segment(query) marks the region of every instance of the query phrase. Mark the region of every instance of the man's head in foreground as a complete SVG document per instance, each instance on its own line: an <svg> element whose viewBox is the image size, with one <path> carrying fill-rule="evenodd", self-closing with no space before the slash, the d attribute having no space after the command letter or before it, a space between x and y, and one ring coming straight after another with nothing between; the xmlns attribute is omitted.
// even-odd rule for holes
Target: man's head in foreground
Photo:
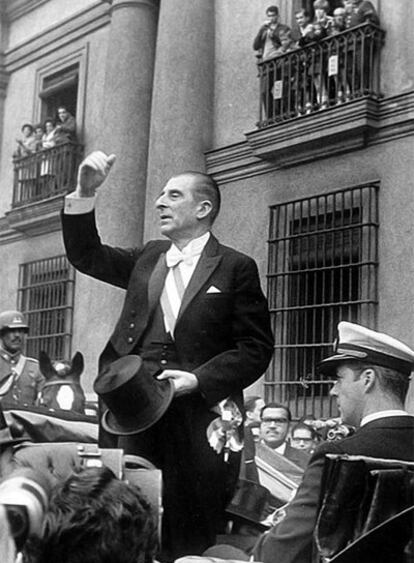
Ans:
<svg viewBox="0 0 414 563"><path fill-rule="evenodd" d="M117 563L152 563L157 546L157 535L150 505L138 487L116 478L112 471L106 467L90 467L72 475L57 485L51 496L43 525L43 533L39 542L28 543L27 547L29 554L35 556L36 563L102 563L106 562Z"/></svg>
<svg viewBox="0 0 414 563"><path fill-rule="evenodd" d="M410 375L414 367L414 351L402 342L386 334L377 332L357 324L348 322L339 322L338 327L338 336L334 344L334 355L327 358L320 363L320 372L334 378L335 382L330 392L336 399L343 423L358 427L364 417L370 414L387 410L399 410L403 409L409 385Z"/></svg>

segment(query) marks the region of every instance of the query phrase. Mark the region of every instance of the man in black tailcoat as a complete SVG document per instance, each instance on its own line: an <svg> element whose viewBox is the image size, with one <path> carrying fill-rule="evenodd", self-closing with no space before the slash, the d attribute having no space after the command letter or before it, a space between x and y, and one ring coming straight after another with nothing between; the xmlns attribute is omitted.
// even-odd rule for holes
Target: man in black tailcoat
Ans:
<svg viewBox="0 0 414 563"><path fill-rule="evenodd" d="M79 271L126 290L125 303L117 325L100 358L101 369L110 362L129 354L139 355L150 372L161 381L168 379L172 381L174 397L166 412L157 423L144 432L119 438L118 443L126 452L145 456L163 470L164 499L163 549L166 560L190 553L200 553L214 542L216 530L237 479L237 455L231 455L227 464L223 451L216 453L207 440L206 429L217 416L217 404L229 397L243 411L242 389L254 382L267 368L273 348L267 303L262 292L256 264L251 258L219 243L210 230L220 206L220 193L213 178L198 172L187 172L171 177L155 203L161 232L168 239L152 241L140 248L128 249L112 248L101 243L95 223L94 208L95 192L106 177L116 157L97 151L87 157L80 166L77 189L67 197L62 217L64 239L68 258ZM110 444L102 431L101 444ZM180 297L180 283L185 293ZM177 266L180 280L176 280Z"/></svg>

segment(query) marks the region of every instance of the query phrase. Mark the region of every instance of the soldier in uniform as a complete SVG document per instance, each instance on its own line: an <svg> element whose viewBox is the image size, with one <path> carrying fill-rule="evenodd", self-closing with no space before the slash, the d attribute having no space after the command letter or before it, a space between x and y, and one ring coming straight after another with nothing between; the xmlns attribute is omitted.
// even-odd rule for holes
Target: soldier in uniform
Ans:
<svg viewBox="0 0 414 563"><path fill-rule="evenodd" d="M0 400L3 405L16 405L27 406L35 404L38 394L44 384L45 380L44 376L40 372L38 360L23 355L22 351L25 335L29 329L22 314L18 311L5 311L0 314Z"/></svg>

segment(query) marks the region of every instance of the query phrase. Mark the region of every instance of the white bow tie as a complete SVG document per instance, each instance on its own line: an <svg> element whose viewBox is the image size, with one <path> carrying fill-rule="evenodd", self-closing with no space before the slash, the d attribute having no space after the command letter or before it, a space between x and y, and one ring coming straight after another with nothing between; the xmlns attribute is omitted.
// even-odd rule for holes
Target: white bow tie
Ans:
<svg viewBox="0 0 414 563"><path fill-rule="evenodd" d="M194 261L194 259L197 254L193 254L189 249L186 249L182 252L175 247L171 247L166 254L166 261L168 268L172 268L181 262L183 262L187 265L192 266Z"/></svg>

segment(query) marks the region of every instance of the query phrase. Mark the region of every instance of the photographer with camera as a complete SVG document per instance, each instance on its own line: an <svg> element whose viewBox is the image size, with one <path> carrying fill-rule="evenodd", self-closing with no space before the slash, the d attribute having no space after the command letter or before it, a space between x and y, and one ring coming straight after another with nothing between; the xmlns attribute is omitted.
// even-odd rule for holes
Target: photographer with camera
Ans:
<svg viewBox="0 0 414 563"><path fill-rule="evenodd" d="M20 560L20 554L23 550L29 538L40 537L42 532L42 524L47 509L51 488L51 482L48 476L44 473L27 468L23 468L14 471L0 483L0 551L2 563L14 563Z"/></svg>

